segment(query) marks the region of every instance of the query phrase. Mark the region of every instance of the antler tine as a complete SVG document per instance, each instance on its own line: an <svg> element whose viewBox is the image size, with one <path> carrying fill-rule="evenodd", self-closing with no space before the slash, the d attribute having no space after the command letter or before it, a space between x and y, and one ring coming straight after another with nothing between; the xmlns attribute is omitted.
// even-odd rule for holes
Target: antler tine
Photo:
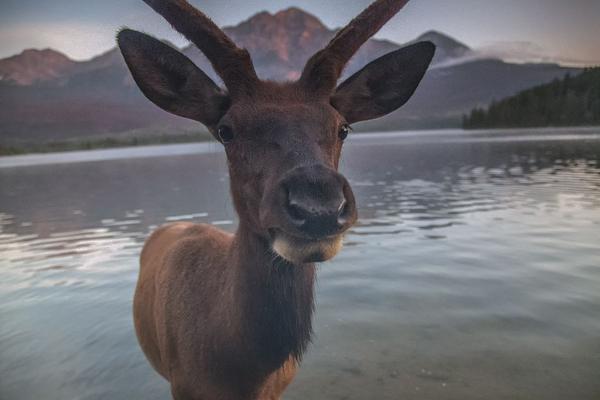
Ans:
<svg viewBox="0 0 600 400"><path fill-rule="evenodd" d="M203 13L191 5L185 0L142 0L166 19L175 29L186 37L201 50L211 63L216 72L222 79L229 91L233 95L247 91L249 87L258 80L251 58L247 50L238 47L214 22Z"/></svg>
<svg viewBox="0 0 600 400"><path fill-rule="evenodd" d="M373 3L336 34L326 47L310 58L303 71L300 81L315 91L327 95L331 94L335 88L337 81L341 75L344 67L352 57L365 42L378 31L396 14L407 4L409 0L378 0Z"/></svg>

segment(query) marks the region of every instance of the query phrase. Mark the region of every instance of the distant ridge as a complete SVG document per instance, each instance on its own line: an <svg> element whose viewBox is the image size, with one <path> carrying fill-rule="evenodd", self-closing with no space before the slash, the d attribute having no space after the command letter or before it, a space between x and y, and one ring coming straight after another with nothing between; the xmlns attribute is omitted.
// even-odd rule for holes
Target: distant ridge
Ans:
<svg viewBox="0 0 600 400"><path fill-rule="evenodd" d="M167 135L204 129L199 123L178 118L159 110L144 97L135 85L118 50L114 48L87 61L74 61L54 50L27 50L15 56L0 60L0 146L47 142L113 135L147 135L159 133ZM494 99L504 98L519 91L580 70L545 64L511 64L496 60L474 58L469 47L440 32L428 31L415 40L430 40L438 46L433 64L438 66L429 70L415 95L402 109L384 118L358 125L356 130L376 130L460 127L462 115L475 107L487 105ZM298 8L293 7L275 13L261 12L242 22L224 29L239 45L248 49L252 55L258 74L263 78L282 80L294 79L298 77L307 59L329 41L337 31L327 27L316 17ZM346 77L378 57L403 46L392 41L375 39L367 42L350 62L345 72ZM218 80L205 57L192 45L181 50L214 79Z"/></svg>
<svg viewBox="0 0 600 400"><path fill-rule="evenodd" d="M225 32L239 45L250 51L259 74L267 79L294 79L298 77L307 59L326 44L338 30L328 28L316 17L296 7L292 7L272 14L265 11L256 14L235 26L224 28ZM38 50L25 50L20 54L0 60L1 82L25 86L54 81L55 84L61 84L61 78L69 79L69 75L104 68L123 66L123 61L117 48L114 48L87 61L73 61L63 54L52 49ZM420 36L417 40L430 40L438 46L434 63L462 56L470 50L465 45L439 32L431 31ZM347 70L347 75L370 61L388 52L398 49L402 46L391 41L373 39L365 44L351 62ZM190 45L181 50L204 68L216 79L215 75L204 57L194 46Z"/></svg>

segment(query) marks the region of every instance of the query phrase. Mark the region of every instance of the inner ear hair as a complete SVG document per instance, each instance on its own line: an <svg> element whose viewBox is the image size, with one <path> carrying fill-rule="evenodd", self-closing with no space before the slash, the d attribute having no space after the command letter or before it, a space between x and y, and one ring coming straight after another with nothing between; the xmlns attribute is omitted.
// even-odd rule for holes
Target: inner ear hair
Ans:
<svg viewBox="0 0 600 400"><path fill-rule="evenodd" d="M429 65L435 52L435 46L430 42L419 42L387 54L373 61L339 85L331 99L331 104L351 123L378 118L394 111L406 103L415 92Z"/></svg>
<svg viewBox="0 0 600 400"><path fill-rule="evenodd" d="M148 35L128 29L120 31L117 38L119 47L133 78L146 97L159 107L173 114L199 121L210 127L214 126L226 111L229 105L229 99L226 93L220 88L201 70L188 58L176 49Z"/></svg>

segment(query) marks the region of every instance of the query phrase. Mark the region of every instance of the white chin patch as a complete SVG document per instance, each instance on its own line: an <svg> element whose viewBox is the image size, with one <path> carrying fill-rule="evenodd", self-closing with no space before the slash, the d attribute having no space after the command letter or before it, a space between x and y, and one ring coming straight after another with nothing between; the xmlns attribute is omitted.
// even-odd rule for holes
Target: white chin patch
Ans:
<svg viewBox="0 0 600 400"><path fill-rule="evenodd" d="M332 238L325 239L318 241L310 241L305 239L293 237L281 232L278 232L272 244L273 250L280 256L290 262L298 264L325 261L331 259L340 251L343 246L343 240L342 235Z"/></svg>

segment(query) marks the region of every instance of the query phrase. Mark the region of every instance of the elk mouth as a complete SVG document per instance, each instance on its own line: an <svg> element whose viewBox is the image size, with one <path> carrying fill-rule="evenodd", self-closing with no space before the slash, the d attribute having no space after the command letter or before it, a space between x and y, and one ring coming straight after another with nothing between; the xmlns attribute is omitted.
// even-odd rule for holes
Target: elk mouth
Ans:
<svg viewBox="0 0 600 400"><path fill-rule="evenodd" d="M301 237L287 233L280 229L270 229L269 232L271 239L271 246L274 252L281 257L289 262L296 264L302 264L327 261L335 256L340 251L343 246L343 235L341 234L319 238L311 238Z"/></svg>

